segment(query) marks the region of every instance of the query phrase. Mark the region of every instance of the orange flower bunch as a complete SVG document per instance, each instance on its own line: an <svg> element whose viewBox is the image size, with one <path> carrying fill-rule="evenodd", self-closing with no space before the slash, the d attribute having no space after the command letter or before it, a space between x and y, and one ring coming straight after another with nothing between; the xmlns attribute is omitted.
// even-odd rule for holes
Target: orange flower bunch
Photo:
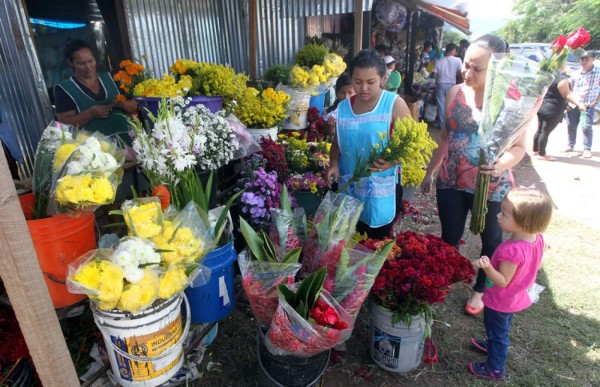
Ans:
<svg viewBox="0 0 600 387"><path fill-rule="evenodd" d="M116 97L120 101L124 101L126 97L131 96L134 86L151 77L151 75L148 70L146 70L143 64L129 60L122 60L119 65L120 70L113 76L114 80L119 83L119 88L126 94ZM141 59L146 59L143 55Z"/></svg>

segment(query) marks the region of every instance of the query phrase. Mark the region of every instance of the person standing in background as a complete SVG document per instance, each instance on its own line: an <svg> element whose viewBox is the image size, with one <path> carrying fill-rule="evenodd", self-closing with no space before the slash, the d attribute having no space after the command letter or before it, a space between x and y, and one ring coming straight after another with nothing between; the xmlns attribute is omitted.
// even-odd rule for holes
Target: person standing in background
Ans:
<svg viewBox="0 0 600 387"><path fill-rule="evenodd" d="M584 119L581 123L583 134L583 158L592 158L591 149L593 137L593 121L595 108L600 97L600 68L594 66L595 52L587 50L580 56L581 69L576 71L571 77L571 81L574 98L581 104L577 108L569 106L567 109L568 127L568 146L565 152L573 152L576 142L577 130L581 120Z"/></svg>
<svg viewBox="0 0 600 387"><path fill-rule="evenodd" d="M384 58L387 68L386 74L387 78L387 82L385 84L385 89L396 94L401 83L401 77L400 73L396 69L396 63L393 57L388 55Z"/></svg>
<svg viewBox="0 0 600 387"><path fill-rule="evenodd" d="M442 127L445 117L445 106L446 94L450 88L456 84L457 78L461 78L461 71L462 63L461 59L455 56L457 52L457 46L453 43L449 43L446 47L444 57L437 61L432 72L431 77L436 79L436 100L438 121L437 123L438 127Z"/></svg>
<svg viewBox="0 0 600 387"><path fill-rule="evenodd" d="M469 46L469 41L465 39L461 39L459 43L458 51L457 56L460 57L462 63L463 60L464 62L464 57L467 49Z"/></svg>

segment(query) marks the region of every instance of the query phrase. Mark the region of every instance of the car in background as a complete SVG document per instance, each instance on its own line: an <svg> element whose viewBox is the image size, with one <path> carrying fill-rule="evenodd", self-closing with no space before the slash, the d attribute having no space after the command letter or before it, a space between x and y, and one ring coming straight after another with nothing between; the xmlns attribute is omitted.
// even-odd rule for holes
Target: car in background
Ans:
<svg viewBox="0 0 600 387"><path fill-rule="evenodd" d="M510 50L511 54L516 54L524 56L537 62L540 62L544 57L548 57L552 54L551 43L516 43L514 44L510 44ZM580 68L578 56L574 52L569 52L565 66L564 74L568 77L576 70Z"/></svg>

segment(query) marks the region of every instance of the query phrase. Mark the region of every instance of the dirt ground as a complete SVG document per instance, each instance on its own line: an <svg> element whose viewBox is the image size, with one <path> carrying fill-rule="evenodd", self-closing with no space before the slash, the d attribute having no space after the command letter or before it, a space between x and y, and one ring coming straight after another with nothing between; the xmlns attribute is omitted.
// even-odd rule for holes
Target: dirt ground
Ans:
<svg viewBox="0 0 600 387"><path fill-rule="evenodd" d="M423 364L414 371L403 374L394 374L382 370L372 362L368 354L369 342L369 319L364 307L356 322L354 333L347 343L347 351L334 353L320 385L329 387L354 385L367 386L401 386L418 385L429 386L474 384L483 385L468 376L466 364L476 356L466 343L467 334L483 334L482 318L464 315L462 309L469 290L467 285L457 284L444 304L435 306L433 333L439 352L439 363L432 365ZM566 154L560 151L566 148L566 125L562 122L551 135L548 147L548 154L558 158L553 162L539 160L529 153L514 170L517 185L534 186L548 193L555 203L557 216L566 217L595 231L600 231L597 200L600 183L600 144L598 130L592 159L582 159L580 142L576 147L580 152ZM219 334L213 344L208 347L203 362L203 378L193 383L194 386L256 386L259 372L257 361L256 328L249 305L243 296L238 294L236 307L231 316L219 323ZM408 215L403 222L403 229L439 234L439 226L433 197L425 197L417 193L413 203L416 209L415 213ZM461 252L470 259L478 258L479 238L467 232L464 237L465 244ZM530 354L517 352L511 356L509 365L516 369ZM542 375L533 385L557 385ZM530 130L528 150L531 149L531 138L534 132ZM564 230L565 233L577 235L577 230ZM436 129L431 129L433 136L437 136ZM243 292L238 280L237 290ZM577 383L570 385L586 385Z"/></svg>

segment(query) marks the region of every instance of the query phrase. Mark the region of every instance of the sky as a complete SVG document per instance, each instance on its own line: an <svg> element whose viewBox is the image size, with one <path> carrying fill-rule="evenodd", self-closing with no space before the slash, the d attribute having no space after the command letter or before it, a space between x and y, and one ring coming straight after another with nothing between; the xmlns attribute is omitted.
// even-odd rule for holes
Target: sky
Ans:
<svg viewBox="0 0 600 387"><path fill-rule="evenodd" d="M466 0L469 8L469 13L468 17L470 21L472 34L470 38L474 39L486 33L495 31L503 27L512 17L512 12L513 0L496 0L492 1L484 0Z"/></svg>

